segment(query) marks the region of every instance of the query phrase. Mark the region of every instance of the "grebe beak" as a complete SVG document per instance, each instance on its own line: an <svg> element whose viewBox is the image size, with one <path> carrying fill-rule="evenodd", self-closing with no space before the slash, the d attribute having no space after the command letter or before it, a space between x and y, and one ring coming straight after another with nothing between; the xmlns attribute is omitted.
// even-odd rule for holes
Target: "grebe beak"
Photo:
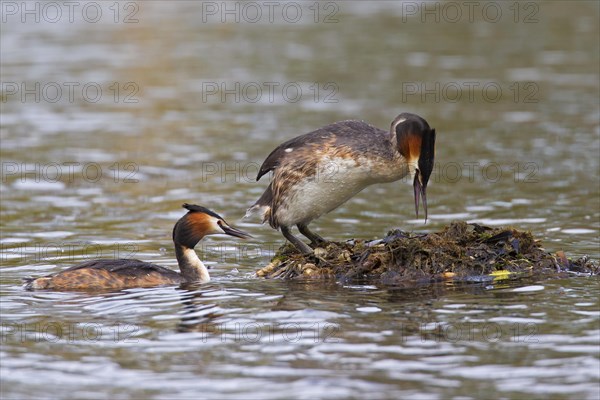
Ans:
<svg viewBox="0 0 600 400"><path fill-rule="evenodd" d="M252 238L253 237L249 234L243 231L236 228L230 226L226 223L223 221L219 221L218 224L225 234L236 237L244 239Z"/></svg>
<svg viewBox="0 0 600 400"><path fill-rule="evenodd" d="M419 215L419 200L421 197L423 206L425 213L425 223L427 220L428 213L427 209L426 190L426 186L422 185L420 180L421 174L419 170L416 171L413 184L414 192L415 208L417 219Z"/></svg>

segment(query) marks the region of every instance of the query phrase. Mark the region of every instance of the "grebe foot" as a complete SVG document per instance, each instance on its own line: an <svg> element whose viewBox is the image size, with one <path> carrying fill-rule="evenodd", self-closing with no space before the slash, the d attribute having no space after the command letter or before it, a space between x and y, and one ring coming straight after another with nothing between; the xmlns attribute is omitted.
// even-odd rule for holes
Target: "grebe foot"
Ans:
<svg viewBox="0 0 600 400"><path fill-rule="evenodd" d="M297 226L301 234L308 238L311 242L311 244L318 245L326 242L326 240L317 234L308 229L308 226L305 224L298 224Z"/></svg>
<svg viewBox="0 0 600 400"><path fill-rule="evenodd" d="M289 241L302 253L306 255L307 254L312 254L313 250L307 245L299 239L291 234L291 233L288 227L281 226L281 231L284 237Z"/></svg>

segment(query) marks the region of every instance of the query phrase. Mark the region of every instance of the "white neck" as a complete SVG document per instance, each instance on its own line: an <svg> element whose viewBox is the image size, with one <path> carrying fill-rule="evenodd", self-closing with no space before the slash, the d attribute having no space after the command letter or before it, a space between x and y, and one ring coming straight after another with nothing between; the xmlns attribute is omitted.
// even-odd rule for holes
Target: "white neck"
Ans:
<svg viewBox="0 0 600 400"><path fill-rule="evenodd" d="M176 245L176 255L183 280L186 282L206 282L210 281L209 271L199 258L194 250L183 246Z"/></svg>

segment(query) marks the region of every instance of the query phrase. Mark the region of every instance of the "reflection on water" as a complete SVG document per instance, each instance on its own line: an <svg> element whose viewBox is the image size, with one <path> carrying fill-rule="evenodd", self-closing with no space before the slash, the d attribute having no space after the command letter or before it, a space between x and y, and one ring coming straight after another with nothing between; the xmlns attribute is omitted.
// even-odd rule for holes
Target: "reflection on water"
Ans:
<svg viewBox="0 0 600 400"><path fill-rule="evenodd" d="M233 282L227 279L199 287L132 290L101 295L37 293L25 298L16 288L5 287L2 312L10 317L3 322L4 349L2 372L15 392L30 393L60 378L62 389L79 394L102 384L116 393L125 392L135 397L143 393L184 398L199 390L213 396L232 398L250 392L265 398L304 397L308 393L328 397L346 397L374 392L386 397L466 395L477 387L496 396L542 396L561 393L592 398L597 394L598 302L584 281L570 280L516 287L510 285L426 288L415 291L315 284L255 281ZM572 328L557 332L556 320ZM38 371L35 386L30 383L31 372ZM24 306L37 312L19 315ZM548 301L556 305L553 310L545 306ZM114 380L115 376L126 376L128 380ZM329 386L339 388L331 393Z"/></svg>
<svg viewBox="0 0 600 400"><path fill-rule="evenodd" d="M97 3L102 12L98 20L76 8L71 24L66 8L57 21L51 5L21 19L21 3L3 2L1 91L2 219L0 236L2 398L59 397L95 398L99 392L122 398L196 398L199 392L210 398L298 398L599 397L598 279L584 279L467 285L437 285L406 289L327 283L263 281L251 276L282 242L280 234L253 221L237 221L264 189L266 182L255 182L257 168L271 149L286 139L340 119L361 118L385 129L400 111L421 113L438 132L436 165L429 185L429 223L414 219L410 186L402 183L374 186L313 225L327 239L376 238L395 227L420 231L436 230L457 219L531 230L551 250L599 258L600 201L598 179L600 145L598 4L557 2L488 3L486 15L476 4L472 20L464 7L458 19L452 13L459 3L432 3L428 14L415 2L345 2L299 3L302 15L293 23L295 4L275 7L272 22L263 3L227 3L239 13L239 23L223 17L220 2L157 2ZM203 243L199 249L215 280L209 285L130 290L114 293L79 293L23 292L21 278L42 275L91 258L135 257L177 268L170 236L184 201L205 204L256 237L244 243L217 237ZM260 20L252 20L254 4L264 11ZM499 6L501 15L489 14Z"/></svg>

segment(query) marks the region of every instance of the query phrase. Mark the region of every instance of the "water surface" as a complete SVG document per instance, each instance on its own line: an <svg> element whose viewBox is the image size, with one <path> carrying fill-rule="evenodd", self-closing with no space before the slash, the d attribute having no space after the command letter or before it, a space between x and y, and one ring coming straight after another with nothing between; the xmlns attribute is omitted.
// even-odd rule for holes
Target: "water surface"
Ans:
<svg viewBox="0 0 600 400"><path fill-rule="evenodd" d="M256 3L264 16L255 22L246 3L227 3L240 15L221 15L220 2L119 2L119 13L102 1L100 19L76 9L71 23L65 8L60 19L40 7L40 22L16 9L3 9L1 48L2 111L0 132L2 165L0 312L2 319L1 380L2 398L98 398L100 393L117 398L442 398L599 398L600 311L597 278L463 285L435 285L406 289L373 286L259 280L252 276L284 241L279 233L255 222L239 220L268 184L254 181L258 166L273 147L287 139L333 121L352 118L364 119L384 129L402 111L418 112L437 130L436 164L428 192L430 218L426 225L414 216L410 183L373 186L314 224L317 232L329 239L376 238L397 227L421 232L436 231L455 219L531 230L549 251L565 250L569 256L599 258L600 201L598 176L600 147L598 5L593 2L486 3L477 6L471 19L464 7L459 19L447 3L432 3L428 14L415 2L300 3L301 19L277 10L271 23L265 3ZM91 258L135 257L176 268L169 235L185 201L210 206L256 238L245 242L215 236L198 247L214 278L210 285L131 290L114 293L29 293L20 288L22 278L50 273Z"/></svg>

